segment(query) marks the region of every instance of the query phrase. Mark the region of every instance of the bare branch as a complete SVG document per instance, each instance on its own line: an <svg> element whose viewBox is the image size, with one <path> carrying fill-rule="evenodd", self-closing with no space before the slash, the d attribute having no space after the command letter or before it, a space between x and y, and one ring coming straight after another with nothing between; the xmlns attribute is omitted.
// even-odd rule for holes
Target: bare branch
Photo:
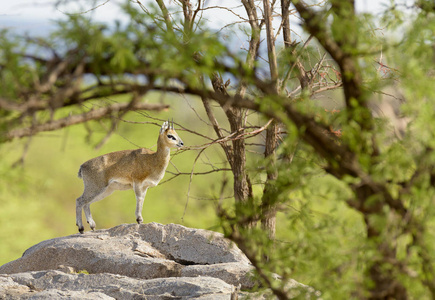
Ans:
<svg viewBox="0 0 435 300"><path fill-rule="evenodd" d="M98 8L103 6L109 2L110 2L110 0L106 0L104 3L100 4L89 9L88 10L76 13L69 13L62 11L57 7L56 8L58 11L66 15L80 15L88 13L97 9ZM56 6L60 5L59 4L59 2L58 2Z"/></svg>
<svg viewBox="0 0 435 300"><path fill-rule="evenodd" d="M35 125L31 127L16 129L6 132L5 137L6 141L27 136L32 136L39 132L56 130L68 126L102 118L112 113L121 112L131 110L153 110L158 111L168 109L170 105L147 103L138 103L133 106L128 103L118 103L105 107L92 110L86 113L70 116L42 124Z"/></svg>
<svg viewBox="0 0 435 300"><path fill-rule="evenodd" d="M166 6L163 1L164 0L156 0L156 1L162 12L163 16L167 29L167 31L171 32L173 31L173 27L171 18L168 10Z"/></svg>
<svg viewBox="0 0 435 300"><path fill-rule="evenodd" d="M266 25L267 43L268 54L269 62L269 66L271 75L271 79L276 85L278 78L278 71L276 54L275 47L275 42L272 24L272 13L273 7L270 6L269 0L263 0L264 8L264 17Z"/></svg>
<svg viewBox="0 0 435 300"><path fill-rule="evenodd" d="M352 99L356 99L361 107L367 108L367 100L363 95L363 91L362 76L359 70L357 62L355 59L355 54L348 50L344 50L328 31L325 25L325 14L320 13L309 7L301 1L291 1L296 8L303 19L306 26L311 35L315 36L319 42L337 63L340 67L342 74L352 74L352 76L343 76L343 85L345 96L346 105L351 115L353 112L353 107L351 103ZM347 7L348 3L347 1L337 1L339 2L334 2L333 9L340 12L345 11L348 13ZM362 127L369 129L374 127L368 111L367 112L363 122L359 122ZM342 19L348 19L355 16L349 14L352 16L347 15ZM348 38L353 39L356 34L355 34ZM348 46L352 45L349 40ZM355 25L355 30L358 28Z"/></svg>
<svg viewBox="0 0 435 300"><path fill-rule="evenodd" d="M230 134L221 138L217 139L213 141L202 145L186 147L183 147L182 151L191 150L200 150L205 149L214 144L220 144L229 141L239 140L249 138L251 138L259 134L265 130L269 126L272 121L273 120L269 120L265 125L255 130L248 132L242 132L245 130L243 129L239 129L242 133L236 134L239 132L233 132Z"/></svg>
<svg viewBox="0 0 435 300"><path fill-rule="evenodd" d="M192 168L190 175L189 183L188 188L186 201L182 217L181 218L182 223L184 221L184 217L186 213L189 200L190 195L191 185L193 178L194 169L197 162L200 156L203 152L205 149L206 148L202 149L201 149L198 154L193 163Z"/></svg>
<svg viewBox="0 0 435 300"><path fill-rule="evenodd" d="M179 176L187 175L191 176L192 174L191 172L188 173L184 172L173 172L166 170L166 173L173 175L172 177L159 183L159 185L166 183L174 179ZM193 172L193 173L194 176L199 175L207 175L212 173L219 172L231 171L231 169L229 168L217 168L219 169L215 169L203 172Z"/></svg>

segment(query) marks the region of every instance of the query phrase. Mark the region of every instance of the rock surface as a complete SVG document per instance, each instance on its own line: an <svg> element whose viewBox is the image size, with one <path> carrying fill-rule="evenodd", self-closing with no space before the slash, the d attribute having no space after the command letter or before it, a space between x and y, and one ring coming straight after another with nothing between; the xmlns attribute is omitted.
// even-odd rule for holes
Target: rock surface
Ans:
<svg viewBox="0 0 435 300"><path fill-rule="evenodd" d="M230 299L232 290L232 286L219 279L206 277L175 277L144 280L106 273L98 274L66 274L60 271L54 270L50 271L37 271L7 275L0 275L0 281L7 280L6 285L3 285L4 290L1 294L2 299L16 299L18 295L22 299L101 299L147 299L151 300L156 299L176 299L189 298L212 299Z"/></svg>
<svg viewBox="0 0 435 300"><path fill-rule="evenodd" d="M243 253L220 234L205 230L188 228L174 224L163 225L155 223L139 224L125 224L110 229L73 235L44 241L26 250L22 257L0 267L0 299L118 299L230 299L231 294L239 284L242 289L252 288L255 284L251 276L252 267Z"/></svg>
<svg viewBox="0 0 435 300"><path fill-rule="evenodd" d="M175 299L222 299L229 300L237 294L240 298L263 299L262 295L234 291L241 289L245 290L254 287L256 283L252 276L253 268L244 254L221 234L205 230L188 228L174 224L163 225L155 223L139 224L125 224L109 229L67 236L44 241L26 250L21 258L0 266L0 299L145 299L152 300ZM303 285L292 281L292 289L307 288Z"/></svg>

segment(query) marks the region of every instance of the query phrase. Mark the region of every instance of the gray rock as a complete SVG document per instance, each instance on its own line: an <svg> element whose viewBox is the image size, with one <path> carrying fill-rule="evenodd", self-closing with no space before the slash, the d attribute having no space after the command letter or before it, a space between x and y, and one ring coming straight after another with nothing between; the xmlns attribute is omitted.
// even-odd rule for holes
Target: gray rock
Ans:
<svg viewBox="0 0 435 300"><path fill-rule="evenodd" d="M234 286L238 286L240 283L241 289L247 290L252 288L257 284L253 278L252 272L254 268L250 265L246 264L234 263L221 263L223 264L205 265L193 265L184 267L181 272L181 276L191 277L202 276L207 276L211 277L218 278Z"/></svg>
<svg viewBox="0 0 435 300"><path fill-rule="evenodd" d="M4 265L0 269L0 273L7 274L20 272L58 269L60 265L71 267L76 270L85 270L90 273L102 273L106 272L134 277L147 279L152 278L163 277L178 276L182 266L174 261L151 256L138 250L146 248L141 240L137 240L121 237L105 238L108 236L97 233L82 235L75 235L44 241L28 249L21 258Z"/></svg>
<svg viewBox="0 0 435 300"><path fill-rule="evenodd" d="M212 264L228 262L237 262L248 263L247 259L239 249L234 246L220 234L204 230L187 228L180 225L171 224L165 225L152 223L139 225L133 224L125 224L110 229L73 235L44 241L28 249L21 258L6 264L0 267L0 274L10 274L19 272L58 269L62 266L70 267L76 270L85 270L90 273L110 273L145 279L180 276L184 264Z"/></svg>
<svg viewBox="0 0 435 300"><path fill-rule="evenodd" d="M109 229L46 240L26 250L22 257L0 267L0 274L12 274L8 277L0 277L0 298L19 295L24 299L62 298L69 299L103 299L110 297L126 299L141 298L145 295L147 299L169 299L188 298L215 299L222 298L228 300L234 285L247 281L246 273L250 271L249 262L242 252L219 233L172 224L165 225L151 223L138 225L134 224L125 224ZM243 283L244 288L250 286Z"/></svg>
<svg viewBox="0 0 435 300"><path fill-rule="evenodd" d="M139 224L125 224L109 229L67 236L44 241L26 250L22 257L0 267L0 299L143 299L152 300L175 299L230 299L235 287L239 287L243 290L251 288L257 284L251 275L253 268L244 254L221 234L205 230L188 228L174 224L163 225L155 223ZM263 299L266 294L255 294L238 291L239 299ZM306 288L301 285L296 285L293 289Z"/></svg>
<svg viewBox="0 0 435 300"><path fill-rule="evenodd" d="M21 280L15 282L13 277L9 275L0 275L0 299L8 300L21 299L67 299L76 300L83 299L88 300L95 299L115 299L99 292L85 291L70 291L54 289L51 285L44 288L34 286L31 281Z"/></svg>
<svg viewBox="0 0 435 300"><path fill-rule="evenodd" d="M11 278L8 276L4 275L0 275L0 299L16 299L20 297L20 296L31 292L30 288L28 286L17 283Z"/></svg>
<svg viewBox="0 0 435 300"><path fill-rule="evenodd" d="M78 291L80 292L72 291L65 291L53 289L43 290L43 291L26 294L21 296L20 299L37 300L57 299L80 300L115 300L115 298L106 295L102 293L96 292ZM13 300L18 298L10 298Z"/></svg>
<svg viewBox="0 0 435 300"><path fill-rule="evenodd" d="M194 229L175 224L162 225L157 223L150 223L138 225L120 225L109 230L109 235L116 236L132 235L150 244L156 249L168 258L178 261L184 264L213 264L231 262L239 262L248 264L250 262L243 253L233 244L228 240L223 237L223 234L201 229Z"/></svg>
<svg viewBox="0 0 435 300"><path fill-rule="evenodd" d="M21 299L46 299L152 299L181 299L188 298L215 299L225 295L228 300L232 290L232 286L219 279L208 277L180 277L162 278L146 280L135 279L124 276L105 273L99 274L66 274L60 271L38 271L34 272L30 272L7 275L2 275L7 283L4 287L0 282L0 295L5 295L5 290L10 290L14 287L23 287Z"/></svg>

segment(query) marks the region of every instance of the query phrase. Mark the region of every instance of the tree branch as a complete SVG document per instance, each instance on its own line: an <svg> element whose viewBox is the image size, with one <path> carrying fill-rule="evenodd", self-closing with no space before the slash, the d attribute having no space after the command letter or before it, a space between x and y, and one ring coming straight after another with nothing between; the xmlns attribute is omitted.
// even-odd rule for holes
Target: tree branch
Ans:
<svg viewBox="0 0 435 300"><path fill-rule="evenodd" d="M48 122L43 124L39 124L31 127L17 129L6 132L4 136L5 141L9 141L15 138L20 138L34 135L37 133L47 131L51 131L66 127L71 125L83 123L92 120L100 119L112 113L134 110L149 110L158 111L168 109L170 105L147 103L138 103L133 106L128 103L117 103L106 107L98 108L82 114L70 116L53 121Z"/></svg>
<svg viewBox="0 0 435 300"><path fill-rule="evenodd" d="M341 69L346 105L351 115L363 128L369 129L373 128L373 122L367 107L367 100L364 95L363 90L363 83L361 74L357 63L351 49L344 50L327 29L326 24L325 16L315 11L299 0L293 0L292 2L303 19L306 27L309 33L317 38L318 41L337 63ZM361 116L361 112L359 112L359 116L353 114L354 108L352 101L357 101L360 107L366 108L367 112ZM334 1L339 5L344 5L345 1ZM355 22L353 23L355 30L357 30ZM336 11L342 11L342 10L335 8ZM345 17L338 19L341 20L345 20ZM365 121L357 121L362 119Z"/></svg>

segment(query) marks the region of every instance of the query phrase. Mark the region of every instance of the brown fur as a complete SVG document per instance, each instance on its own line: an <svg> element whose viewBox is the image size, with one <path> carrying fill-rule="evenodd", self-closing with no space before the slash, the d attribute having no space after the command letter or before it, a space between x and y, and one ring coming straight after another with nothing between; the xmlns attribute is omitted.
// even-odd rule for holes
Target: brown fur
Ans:
<svg viewBox="0 0 435 300"><path fill-rule="evenodd" d="M82 178L84 183L84 192L76 201L76 221L80 232L83 233L83 228L81 212L84 209L87 221L89 223L92 230L96 227L90 212L90 204L103 199L109 195L115 190L121 190L134 189L137 201L136 214L136 219L138 223L142 222L141 212L146 192L149 187L156 186L163 177L170 159L170 148L176 147L180 147L184 144L170 124L166 121L161 128L158 140L156 152L143 148L132 150L124 150L105 154L87 161L81 165L78 174L79 178Z"/></svg>

